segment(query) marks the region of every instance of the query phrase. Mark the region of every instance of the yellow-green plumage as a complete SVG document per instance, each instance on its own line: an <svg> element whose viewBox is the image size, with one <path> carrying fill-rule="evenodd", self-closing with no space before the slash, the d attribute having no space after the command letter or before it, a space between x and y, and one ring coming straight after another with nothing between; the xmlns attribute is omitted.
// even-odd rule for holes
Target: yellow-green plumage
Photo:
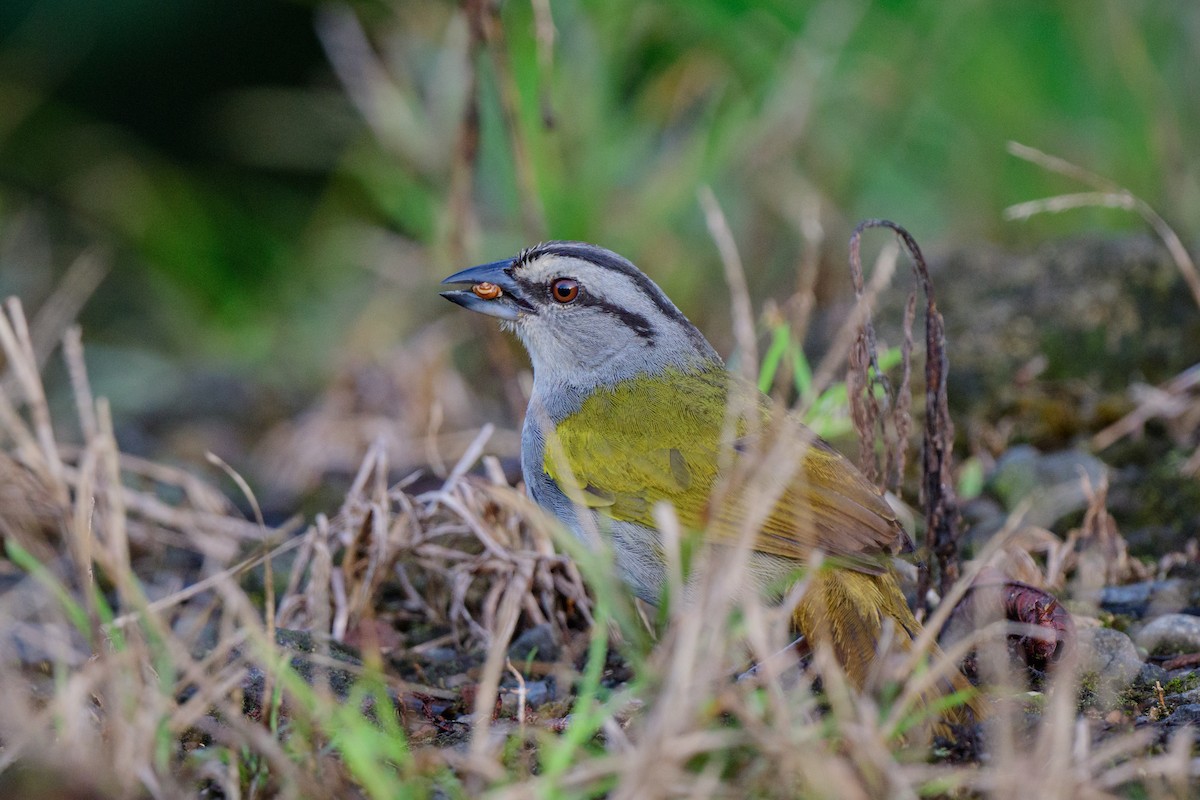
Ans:
<svg viewBox="0 0 1200 800"><path fill-rule="evenodd" d="M576 412L558 423L554 436L561 450L550 446L544 454L544 471L562 485L578 485L592 505L611 517L654 527L653 504L664 500L672 503L683 527L695 530L705 529L716 541L736 541L742 509L736 493L715 511L708 506L717 482L730 387L745 392L740 406L759 415L758 430L774 436L782 426L771 420L768 407L757 391L740 385L719 365L709 369L689 371L669 369L655 376L639 376L611 388L597 389ZM816 549L833 556L858 556L898 552L906 538L893 513L876 489L840 454L795 425L796 451L804 450L794 478L785 486L754 543L757 552L804 561ZM752 449L756 443L744 440L750 426L743 417L734 424L740 450Z"/></svg>
<svg viewBox="0 0 1200 800"><path fill-rule="evenodd" d="M896 626L897 640L902 648L919 633L920 627L891 573L874 575L851 569L819 569L812 577L810 587L793 611L793 619L798 629L815 642L827 641L852 682L861 687L873 662L885 619L890 618Z"/></svg>
<svg viewBox="0 0 1200 800"><path fill-rule="evenodd" d="M794 624L814 648L827 642L855 685L862 687L872 666L886 619L895 626L895 643L905 651L921 629L898 586L886 558L907 544L907 537L884 498L847 459L803 429L772 418L766 400L751 387L744 387L722 366L685 371L669 369L655 376L642 376L594 392L577 411L560 422L544 457L543 470L562 486L579 486L586 504L605 516L654 528L653 507L659 501L671 502L684 529L703 532L710 543L736 542L746 509L745 489L735 482L717 509L710 502L722 476L718 473L730 391L744 391L742 409L758 415L759 435L772 445L785 427L795 435L799 462L779 494L752 543L754 551L776 557L765 562L773 567L753 573L763 591L776 590L818 550L837 563L812 574L809 588L793 611ZM743 450L755 443L744 440L749 425L744 417L735 423ZM967 687L961 676L943 691Z"/></svg>
<svg viewBox="0 0 1200 800"><path fill-rule="evenodd" d="M792 616L812 646L830 646L852 681L861 687L870 672L885 625L892 625L895 645L906 650L920 629L895 581L888 557L908 547L908 538L881 494L851 463L788 416L774 411L765 397L727 372L714 348L646 275L619 255L583 242L550 242L527 249L515 257L457 272L444 282L472 287L442 294L457 305L505 320L529 351L534 370L533 390L522 434L522 469L530 495L578 535L587 536L583 522L591 513L609 517L616 569L641 598L657 600L665 579L664 558L653 510L658 502L673 504L681 525L717 548L739 543L745 532L753 536L747 587L777 596L818 551L827 557L823 567L808 576L808 587ZM957 672L942 692L966 686Z"/></svg>

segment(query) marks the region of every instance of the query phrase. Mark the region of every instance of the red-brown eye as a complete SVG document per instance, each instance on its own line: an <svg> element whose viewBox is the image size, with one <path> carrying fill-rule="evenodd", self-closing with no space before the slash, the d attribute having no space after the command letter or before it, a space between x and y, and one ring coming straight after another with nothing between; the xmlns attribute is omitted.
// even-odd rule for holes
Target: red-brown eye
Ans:
<svg viewBox="0 0 1200 800"><path fill-rule="evenodd" d="M576 299L579 293L579 286L576 280L565 278L561 278L554 281L551 285L551 294L554 300L564 304L569 303Z"/></svg>

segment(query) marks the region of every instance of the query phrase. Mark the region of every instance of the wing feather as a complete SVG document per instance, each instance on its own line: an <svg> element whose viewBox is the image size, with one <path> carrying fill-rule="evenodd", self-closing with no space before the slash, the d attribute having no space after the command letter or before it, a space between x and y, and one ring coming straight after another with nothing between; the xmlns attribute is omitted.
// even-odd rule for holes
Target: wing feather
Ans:
<svg viewBox="0 0 1200 800"><path fill-rule="evenodd" d="M736 542L746 516L756 509L763 518L753 542L754 550L789 559L806 560L814 549L845 558L862 571L876 571L870 557L906 550L909 540L880 492L842 455L793 420L772 420L765 399L756 394L746 407L759 416L759 437L745 437L745 419L736 426L740 436L734 465L727 475L718 475L731 376L723 368L691 373L672 371L655 377L643 376L615 388L600 390L555 429L561 458L548 446L543 469L561 485L578 485L601 514L654 527L652 507L661 500L672 503L684 528L705 532L712 541ZM790 452L791 465L752 464L752 455L769 450ZM775 480L774 501L765 516L757 503ZM709 502L719 484L723 500L715 510ZM679 391L680 382L686 383L688 391Z"/></svg>

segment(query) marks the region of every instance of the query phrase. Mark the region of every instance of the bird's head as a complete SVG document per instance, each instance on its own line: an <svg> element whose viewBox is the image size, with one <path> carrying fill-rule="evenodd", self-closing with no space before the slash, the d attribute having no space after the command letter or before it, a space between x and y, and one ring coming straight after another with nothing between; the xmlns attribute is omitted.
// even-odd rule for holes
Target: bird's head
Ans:
<svg viewBox="0 0 1200 800"><path fill-rule="evenodd" d="M513 258L463 270L445 279L443 284L460 284L468 287L441 293L444 298L471 310L499 318L518 335L531 356L536 381L581 387L605 386L641 374L655 374L671 366L685 369L719 363L719 358L709 343L654 283L624 257L594 245L575 242L548 242L526 249Z"/></svg>

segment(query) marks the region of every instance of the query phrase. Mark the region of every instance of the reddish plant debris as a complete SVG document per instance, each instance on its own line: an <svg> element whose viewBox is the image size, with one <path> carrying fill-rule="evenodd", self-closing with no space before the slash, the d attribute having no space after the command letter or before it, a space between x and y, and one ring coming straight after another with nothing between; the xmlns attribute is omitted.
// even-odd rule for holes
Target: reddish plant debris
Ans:
<svg viewBox="0 0 1200 800"><path fill-rule="evenodd" d="M1064 657L1074 642L1075 636L1074 622L1068 611L1048 592L1018 581L1006 581L1004 585L1004 613L1008 620L1038 627L1043 635L1010 635L1010 646L1015 646L1023 657L1025 665L1044 671Z"/></svg>
<svg viewBox="0 0 1200 800"><path fill-rule="evenodd" d="M946 623L940 639L944 647L964 639L974 631L998 619L1020 624L1024 629L1008 632L1006 639L1007 647L1016 665L1025 668L1035 681L1065 658L1075 644L1075 626L1071 615L1053 595L1033 585L1009 579L996 569L985 569L966 592ZM967 660L966 670L972 677L975 669L973 653Z"/></svg>
<svg viewBox="0 0 1200 800"><path fill-rule="evenodd" d="M1187 653L1174 656L1162 662L1161 666L1168 671L1186 668L1192 668L1200 666L1200 653Z"/></svg>

